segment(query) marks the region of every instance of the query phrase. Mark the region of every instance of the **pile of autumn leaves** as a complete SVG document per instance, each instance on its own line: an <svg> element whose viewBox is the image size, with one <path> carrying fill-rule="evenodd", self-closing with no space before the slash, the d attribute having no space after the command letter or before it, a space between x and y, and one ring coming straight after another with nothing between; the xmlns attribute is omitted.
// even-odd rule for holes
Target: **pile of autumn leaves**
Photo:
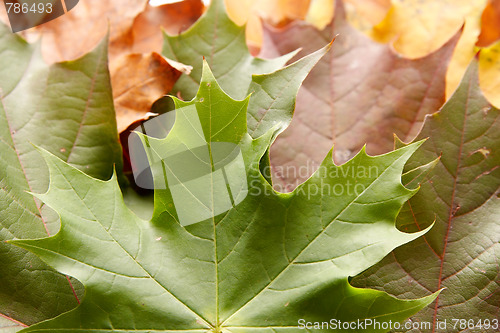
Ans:
<svg viewBox="0 0 500 333"><path fill-rule="evenodd" d="M432 306L418 313L412 320L432 322L449 318L497 319L500 308L500 245L500 114L490 103L500 104L500 1L432 1L346 0L344 4L330 0L292 1L230 1L226 3L230 17L238 23L248 22L246 33L250 50L265 58L282 56L301 48L296 59L324 47L334 36L338 35L331 49L305 79L297 98L294 118L290 126L278 137L270 152L275 186L283 191L290 191L307 178L334 145L334 162L343 163L351 158L366 144L368 154L382 154L394 149L394 134L404 142L430 138L408 163L408 171L423 165L425 175L416 179L407 177L405 186L422 188L404 208L398 221L399 228L406 231L422 230L435 220L435 227L423 237L396 250L381 262L353 280L354 286L373 287L404 298L417 298L447 287ZM58 19L23 34L30 40L43 34L42 53L48 63L71 59L89 52L104 36L109 22L109 66L118 127L125 145L128 131L160 108L165 94L170 93L187 100L195 96L186 80L199 80L202 55L206 57L215 75L225 90L223 74L217 67L218 53L204 54L206 43L217 43L215 34L212 40L196 41L189 30L184 34L186 54L177 53L162 43L161 27L171 36L187 30L206 10L200 0L188 0L159 7L144 6L143 1L96 1L83 1L72 11ZM308 170L304 175L286 171L304 167ZM259 16L268 23L262 26Z"/></svg>

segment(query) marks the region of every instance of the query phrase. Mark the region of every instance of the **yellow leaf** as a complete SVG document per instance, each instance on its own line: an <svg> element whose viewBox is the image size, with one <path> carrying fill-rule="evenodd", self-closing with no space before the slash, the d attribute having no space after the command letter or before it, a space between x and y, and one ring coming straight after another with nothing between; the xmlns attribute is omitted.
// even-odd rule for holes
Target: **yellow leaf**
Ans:
<svg viewBox="0 0 500 333"><path fill-rule="evenodd" d="M262 27L261 18L275 25L285 24L293 20L300 19L304 19L308 11L310 0L225 0L227 11L229 16L236 24L240 25L247 24L246 31L247 42L251 50L261 49L262 41Z"/></svg>
<svg viewBox="0 0 500 333"><path fill-rule="evenodd" d="M345 9L347 13L348 21L359 30L366 32L368 32L377 24L384 19L391 6L391 0L344 0ZM335 0L311 0L310 7L306 17L306 21L314 25L320 30L324 29L332 20L334 15Z"/></svg>
<svg viewBox="0 0 500 333"><path fill-rule="evenodd" d="M500 41L490 46L481 50L479 57L479 77L480 85L485 96L496 108L500 107Z"/></svg>
<svg viewBox="0 0 500 333"><path fill-rule="evenodd" d="M480 19L481 13L486 4L486 0L393 0L393 5L385 19L372 30L371 35L376 41L387 42L393 41L395 49L404 56L412 58L422 57L436 50L454 35L465 22L465 28L461 39L458 44L448 70L447 79L447 97L455 90L467 67L475 53L475 43L480 31Z"/></svg>
<svg viewBox="0 0 500 333"><path fill-rule="evenodd" d="M310 6L309 10L306 16L306 21L310 23L316 27L320 30L322 30L332 21L334 14L334 0L312 0Z"/></svg>

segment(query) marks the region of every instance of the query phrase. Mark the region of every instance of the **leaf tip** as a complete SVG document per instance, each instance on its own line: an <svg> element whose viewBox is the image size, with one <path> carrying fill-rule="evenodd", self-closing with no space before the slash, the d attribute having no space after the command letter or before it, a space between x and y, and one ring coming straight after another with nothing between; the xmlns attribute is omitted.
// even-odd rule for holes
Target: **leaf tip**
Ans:
<svg viewBox="0 0 500 333"><path fill-rule="evenodd" d="M334 146L332 146L330 150L328 152L323 160L322 165L328 165L335 164L334 161Z"/></svg>
<svg viewBox="0 0 500 333"><path fill-rule="evenodd" d="M334 42L335 42L336 38L341 34L336 34L333 38L329 43L327 46L328 51L331 47L332 47Z"/></svg>
<svg viewBox="0 0 500 333"><path fill-rule="evenodd" d="M215 78L209 65L205 57L203 57L202 76L201 80L201 84L215 81Z"/></svg>
<svg viewBox="0 0 500 333"><path fill-rule="evenodd" d="M427 141L427 138L425 138L411 143L409 144L405 144L403 141L404 146L399 149L408 149L410 154L410 156L408 156L408 158L417 150Z"/></svg>

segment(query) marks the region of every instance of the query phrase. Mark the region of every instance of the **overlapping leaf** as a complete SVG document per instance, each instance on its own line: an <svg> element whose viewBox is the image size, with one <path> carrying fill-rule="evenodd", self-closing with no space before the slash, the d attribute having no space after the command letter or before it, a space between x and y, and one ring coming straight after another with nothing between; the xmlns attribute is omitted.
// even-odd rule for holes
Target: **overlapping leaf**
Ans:
<svg viewBox="0 0 500 333"><path fill-rule="evenodd" d="M498 319L500 299L500 268L497 261L500 256L500 111L491 106L482 95L477 78L478 61L474 61L456 92L440 111L427 117L423 129L417 138L430 138L410 160L406 168L411 169L425 161L441 157L433 172L425 178L417 195L413 197L400 215L398 223L405 230L419 230L435 220L435 227L423 237L396 250L378 265L364 274L364 278L356 281L357 285L383 285L383 289L392 294L415 297L443 287L447 288L439 297L435 304L415 316L414 320L433 323L435 331L437 321L456 319L473 319L474 323L490 321L491 326L470 328L466 326L449 327L449 332L499 332L493 325L493 320Z"/></svg>
<svg viewBox="0 0 500 333"><path fill-rule="evenodd" d="M108 181L99 181L81 172L44 150L40 151L49 167L51 178L49 191L35 195L56 210L61 217L61 229L57 235L43 239L13 241L18 245L35 253L60 271L78 278L86 287L85 299L78 308L54 319L28 328L22 332L43 332L54 330L61 332L148 332L152 331L221 332L298 331L299 320L320 321L335 318L344 321L375 317L380 321L399 321L416 312L434 299L435 295L416 300L399 300L377 291L352 288L347 278L359 273L381 259L395 247L419 237L423 232L408 234L397 230L393 222L403 203L416 192L401 185L401 172L407 160L422 143L416 143L382 156L370 157L363 151L345 165L335 166L330 155L323 161L323 168L291 194L275 193L259 171L259 162L273 138L275 128L255 139L248 134L246 124L247 99L239 101L229 98L220 88L206 65L199 91L192 102L176 101L176 123L166 139L142 138L149 152L156 184L154 214L151 221L141 220L125 207L115 176ZM241 164L227 163L225 184L247 182L247 190L230 193L239 203L218 215L186 227L180 226L179 219L186 212L175 198L177 182L165 181L165 174L171 174L169 154L180 150L192 153L201 141L212 153L218 143L231 144L238 148ZM202 195L191 199L207 200L224 197L224 191L212 180ZM196 214L208 208L190 202L187 213ZM215 164L216 156L211 154L209 165L212 170L221 170ZM219 179L215 171L208 179Z"/></svg>
<svg viewBox="0 0 500 333"><path fill-rule="evenodd" d="M417 134L425 115L438 109L444 101L446 67L459 37L459 33L437 52L423 58L412 60L404 58L393 52L389 45L376 43L349 25L345 18L342 3L338 1L334 21L321 32L312 26L298 22L286 28L268 30L267 40L263 50L267 54L282 54L302 46L305 52L317 47L339 33L329 57L324 57L307 78L298 96L295 117L289 129L279 137L271 152L273 165L285 171L276 173L275 177L286 185L294 187L309 176L333 143L335 144L335 159L339 162L347 160L366 143L368 153L383 153L392 149L393 132L403 138L411 139ZM286 172L287 168L293 168L294 172Z"/></svg>
<svg viewBox="0 0 500 333"><path fill-rule="evenodd" d="M87 0L80 0L78 4L69 12L57 19L23 32L27 39L32 39L42 37L42 52L45 59L48 63L71 60L82 56L91 50L108 34L111 47L109 56L113 57L126 51L131 52L140 52L132 49L134 39L130 35L132 26L136 17L145 10L148 0L127 0L115 1L115 0L95 2Z"/></svg>
<svg viewBox="0 0 500 333"><path fill-rule="evenodd" d="M114 89L115 103L119 133L135 121L144 119L155 101L169 92L181 74L189 70L184 66L167 61L153 52L160 52L162 44L162 27L171 32L178 33L188 28L202 14L204 7L201 0L189 0L157 7L150 6L147 0L107 1L95 2L91 0L81 0L74 9L58 19L24 32L29 39L42 38L42 55L48 63L71 60L87 53L108 33L109 39L109 53L111 77Z"/></svg>
<svg viewBox="0 0 500 333"><path fill-rule="evenodd" d="M496 107L500 107L500 96L498 93L500 86L500 42L497 42L488 47L481 49L479 56L479 78L480 86L485 96L491 104L492 103Z"/></svg>
<svg viewBox="0 0 500 333"><path fill-rule="evenodd" d="M250 49L255 50L257 54L262 44L262 19L272 22L274 24L282 24L294 19L304 19L307 15L311 0L293 0L289 1L271 0L244 1L238 0L225 0L229 17L239 25L246 25L246 39Z"/></svg>
<svg viewBox="0 0 500 333"><path fill-rule="evenodd" d="M229 95L239 98L245 98L253 75L273 72L283 66L294 54L287 55L271 60L255 58L249 53L245 38L245 28L237 26L226 14L224 0L213 0L206 12L191 28L177 36L165 35L163 51L163 56L194 67L190 75L181 77L174 87L174 92L179 92L184 100L192 99L196 94L202 72L202 58L206 59L221 86Z"/></svg>
<svg viewBox="0 0 500 333"><path fill-rule="evenodd" d="M399 52L411 58L424 56L440 47L464 24L463 33L458 43L447 71L446 84L446 96L450 97L460 82L468 65L476 53L475 46L481 27L481 13L488 0L469 1L465 0L410 0L406 1L394 0L390 10L384 20L371 31L371 36L380 41L394 41L394 47Z"/></svg>
<svg viewBox="0 0 500 333"><path fill-rule="evenodd" d="M496 0L489 0L481 16L481 32L478 37L477 46L484 47L488 46L497 41L500 40L500 1Z"/></svg>
<svg viewBox="0 0 500 333"><path fill-rule="evenodd" d="M93 52L78 60L47 66L41 58L39 46L31 46L1 25L0 30L0 81L1 93L0 116L0 141L1 145L0 176L0 313L26 324L32 324L55 316L78 305L68 279L50 268L32 254L4 242L9 239L41 237L53 234L58 230L57 217L45 206L31 196L27 191L44 191L48 184L48 174L42 159L34 150L33 144L43 147L78 168L95 177L105 179L111 176L114 164L119 173L121 169L121 149L119 145L107 66L107 47L103 43ZM78 283L75 289L82 289ZM75 292L81 295L81 290Z"/></svg>
<svg viewBox="0 0 500 333"><path fill-rule="evenodd" d="M190 75L183 75L175 85L173 93L177 93L183 98L191 98L196 94L197 86L201 76L202 58L206 59L223 89L236 98L243 98L249 94L253 94L248 107L247 120L249 133L255 138L276 126L276 135L282 132L290 123L295 107L295 99L299 88L306 77L319 60L329 51L330 46L319 45L317 51L284 68L281 68L296 52L271 60L267 60L256 58L250 55L245 39L245 28L238 26L227 16L223 0L214 0L204 15L187 31L177 36L165 36L163 55L194 67Z"/></svg>
<svg viewBox="0 0 500 333"><path fill-rule="evenodd" d="M110 64L111 80L113 88L113 93L114 101L117 111L117 120L118 130L120 133L136 121L145 119L154 102L170 91L177 80L181 76L182 72L189 72L190 68L186 67L181 64L175 64L154 51L148 54L128 54L120 57Z"/></svg>
<svg viewBox="0 0 500 333"><path fill-rule="evenodd" d="M248 127L253 138L258 137L273 127L279 126L278 133L284 130L290 122L295 108L295 99L299 88L306 77L319 60L329 51L330 46L323 46L331 41L334 37L310 51L309 55L286 67L282 68L287 61L296 53L292 49L290 54L271 60L267 60L256 58L250 55L245 40L245 28L238 26L227 16L223 0L214 0L208 10L193 27L178 36L165 36L163 55L194 67L190 75L183 75L174 87L174 91L178 93L184 98L192 98L196 94L197 86L201 76L202 58L206 59L221 86L228 94L237 98L243 98L249 94L254 94L249 103L249 110L247 116Z"/></svg>
<svg viewBox="0 0 500 333"><path fill-rule="evenodd" d="M372 30L374 26L381 22L385 18L391 7L391 0L342 0L345 4L348 21L356 28L364 32L368 32ZM328 24L330 24L334 16L336 1L334 0L312 0L306 17L306 21L316 26L319 30L323 30Z"/></svg>

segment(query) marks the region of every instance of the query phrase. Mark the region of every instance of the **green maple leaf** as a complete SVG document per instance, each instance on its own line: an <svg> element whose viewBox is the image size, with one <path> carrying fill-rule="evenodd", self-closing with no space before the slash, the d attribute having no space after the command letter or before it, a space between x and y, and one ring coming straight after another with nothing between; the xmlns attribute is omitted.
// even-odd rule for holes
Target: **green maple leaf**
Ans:
<svg viewBox="0 0 500 333"><path fill-rule="evenodd" d="M182 75L174 87L173 94L177 93L188 100L196 95L202 72L202 58L206 59L219 83L226 93L235 98L243 98L251 93L247 114L247 124L248 132L254 139L275 127L275 137L286 129L290 123L296 106L296 97L302 83L312 69L330 49L330 44L308 55L288 66L282 68L299 50L290 53L274 59L269 60L253 57L248 50L245 39L245 27L236 25L227 15L223 0L213 0L205 13L191 28L177 36L164 35L163 55L194 67L190 75ZM268 182L271 183L269 150L262 160L261 168ZM159 104L158 111L163 113L170 108L164 104Z"/></svg>
<svg viewBox="0 0 500 333"><path fill-rule="evenodd" d="M193 69L190 75L182 75L174 87L172 94L179 93L185 99L192 99L197 93L202 73L202 59L205 58L218 82L229 95L235 98L245 98L248 94L253 94L248 106L247 119L249 133L255 138L261 135L278 124L280 129L276 134L284 130L290 124L295 106L295 99L300 86L313 67L328 51L331 45L326 46L294 63L286 67L282 68L298 51L298 50L274 59L260 59L251 55L246 44L245 35L245 27L236 25L227 15L223 0L213 0L205 13L191 28L177 36L164 35L163 55L167 57L186 64L192 65Z"/></svg>
<svg viewBox="0 0 500 333"><path fill-rule="evenodd" d="M308 322L327 321L333 318L344 321L368 318L381 321L402 321L435 300L436 294L414 300L400 300L379 291L353 288L347 280L379 261L394 248L422 236L425 231L409 234L396 230L395 219L401 207L416 191L405 188L401 183L401 173L406 162L422 142L413 144L382 156L370 157L363 151L343 166L334 165L330 153L316 173L292 193L275 193L259 171L259 161L268 149L277 127L254 139L247 133L246 114L249 98L241 101L233 100L221 90L206 64L197 97L189 102L176 100L176 122L166 139L156 139L140 135L145 145L155 180L155 208L151 221L141 220L125 206L115 175L108 182L94 179L44 150L40 151L49 167L51 179L49 190L36 196L57 211L62 219L59 234L49 238L11 242L31 251L62 273L74 276L86 286L85 298L79 307L54 319L27 328L22 332L178 332L244 332L299 331L300 318ZM176 164L179 155L192 162L197 159L201 167L193 168L193 163ZM206 219L206 211L215 213Z"/></svg>
<svg viewBox="0 0 500 333"><path fill-rule="evenodd" d="M184 75L175 83L174 92L180 91L184 99L191 99L196 95L202 74L202 59L205 58L222 88L231 96L238 98L246 97L248 88L251 82L251 74L263 74L272 72L284 66L295 54L294 52L271 60L256 58L251 55L246 44L245 35L245 27L236 25L227 15L223 0L212 1L205 14L190 28L177 36L164 35L163 55L167 57L186 64L192 65L193 69L190 75Z"/></svg>
<svg viewBox="0 0 500 333"><path fill-rule="evenodd" d="M121 168L121 148L119 144L107 65L107 42L102 43L93 51L78 60L48 65L43 61L39 45L30 45L13 33L5 26L0 23L0 253L0 314L28 325L56 316L77 306L77 294L83 294L83 287L74 281L72 286L68 279L56 272L32 254L3 241L18 238L37 238L55 234L59 228L58 216L26 191L42 192L46 190L49 182L45 164L33 145L45 148L72 165L97 178L107 179L111 176L114 164L119 172Z"/></svg>

